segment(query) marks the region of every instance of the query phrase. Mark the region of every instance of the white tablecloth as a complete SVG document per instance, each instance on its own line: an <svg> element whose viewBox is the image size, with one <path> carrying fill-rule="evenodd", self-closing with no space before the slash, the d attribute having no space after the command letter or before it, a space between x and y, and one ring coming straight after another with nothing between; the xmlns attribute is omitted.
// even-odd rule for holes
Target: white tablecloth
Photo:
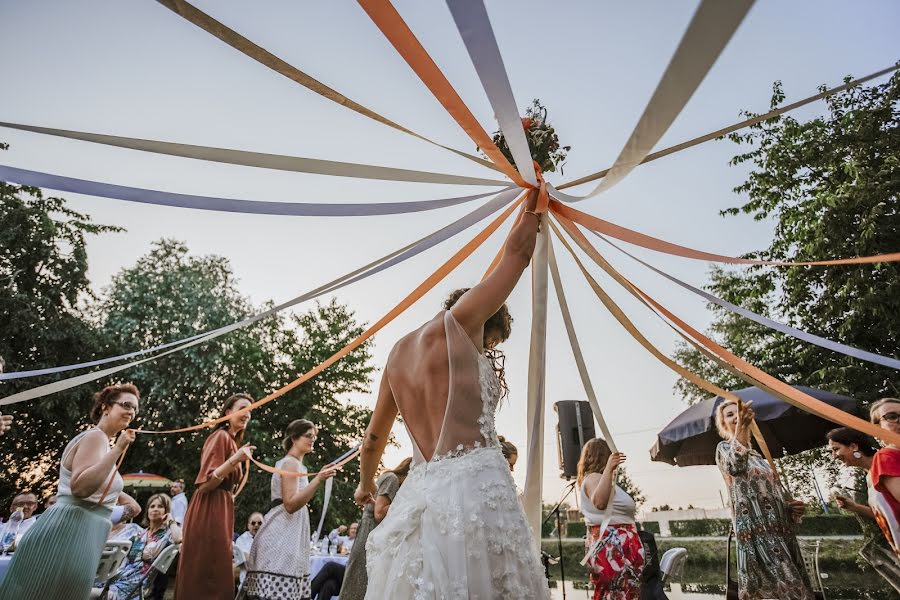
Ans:
<svg viewBox="0 0 900 600"><path fill-rule="evenodd" d="M326 563L331 562L335 562L340 564L346 566L349 556L333 555L311 555L310 560L310 579L314 578Z"/></svg>

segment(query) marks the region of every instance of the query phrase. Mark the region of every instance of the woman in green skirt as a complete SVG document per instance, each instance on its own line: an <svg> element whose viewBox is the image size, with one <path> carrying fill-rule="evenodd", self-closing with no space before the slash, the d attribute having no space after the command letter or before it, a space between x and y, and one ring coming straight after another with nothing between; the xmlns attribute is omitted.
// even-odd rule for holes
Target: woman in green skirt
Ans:
<svg viewBox="0 0 900 600"><path fill-rule="evenodd" d="M76 600L89 598L103 548L111 527L110 514L119 500L124 483L116 468L117 461L136 435L127 428L138 412L139 392L133 384L109 385L95 395L91 415L96 426L80 433L69 442L62 454L57 503L50 509L26 532L14 554L7 574L0 586L0 600ZM118 434L118 438L112 448L110 442Z"/></svg>

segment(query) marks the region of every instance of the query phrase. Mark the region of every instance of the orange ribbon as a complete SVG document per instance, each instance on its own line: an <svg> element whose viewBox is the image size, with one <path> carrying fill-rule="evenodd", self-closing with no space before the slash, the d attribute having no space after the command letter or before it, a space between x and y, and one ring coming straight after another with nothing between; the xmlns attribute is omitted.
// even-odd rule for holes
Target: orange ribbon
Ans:
<svg viewBox="0 0 900 600"><path fill-rule="evenodd" d="M563 204L555 200L550 200L550 209L559 216L578 223L591 230L655 251L693 259L736 264L747 264L777 266L817 266L893 262L900 261L900 252L872 256L814 261L789 262L760 260L733 257L706 252L671 243L609 222Z"/></svg>
<svg viewBox="0 0 900 600"><path fill-rule="evenodd" d="M520 187L527 188L533 187L526 182L493 142L491 138L478 122L447 79L389 0L358 0L359 4L398 52L447 111L477 145L499 169Z"/></svg>
<svg viewBox="0 0 900 600"><path fill-rule="evenodd" d="M768 391L774 391L777 396L796 407L838 424L846 426L880 439L886 442L900 445L900 435L896 434L825 403L796 389L749 363L720 346L672 313L611 267L578 228L570 221L561 215L557 214L562 225L586 254L606 272L628 289L632 290L656 310L715 355L736 369Z"/></svg>
<svg viewBox="0 0 900 600"><path fill-rule="evenodd" d="M304 472L288 471L267 465L250 456L250 459L258 468L271 474L277 474L284 477L290 477L313 476L317 475L324 471L314 472ZM361 445L352 453L339 462L327 465L337 469L339 469L353 460L358 457L361 451Z"/></svg>
<svg viewBox="0 0 900 600"><path fill-rule="evenodd" d="M182 433L207 428L226 421L236 416L247 413L283 395L319 374L358 347L402 313L436 285L473 253L500 225L515 209L522 201L521 195L518 200L511 204L507 209L435 271L416 288L377 322L330 357L298 378L272 393L242 409L221 417L188 427L166 430L136 430L137 433L160 434Z"/></svg>

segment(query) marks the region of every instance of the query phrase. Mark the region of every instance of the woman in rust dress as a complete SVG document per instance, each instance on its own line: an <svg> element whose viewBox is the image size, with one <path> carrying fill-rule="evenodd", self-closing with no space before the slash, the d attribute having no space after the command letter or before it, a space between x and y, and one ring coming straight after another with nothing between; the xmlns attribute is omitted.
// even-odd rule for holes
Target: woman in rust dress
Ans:
<svg viewBox="0 0 900 600"><path fill-rule="evenodd" d="M246 445L239 448L250 416L249 412L235 414L254 402L247 394L235 394L227 399L222 409L222 416L235 415L219 425L204 443L199 472L195 481L197 488L191 499L184 521L184 539L180 554L175 595L176 600L233 600L235 592L232 565L232 536L234 517L234 492L240 481L244 464L252 454L254 447Z"/></svg>

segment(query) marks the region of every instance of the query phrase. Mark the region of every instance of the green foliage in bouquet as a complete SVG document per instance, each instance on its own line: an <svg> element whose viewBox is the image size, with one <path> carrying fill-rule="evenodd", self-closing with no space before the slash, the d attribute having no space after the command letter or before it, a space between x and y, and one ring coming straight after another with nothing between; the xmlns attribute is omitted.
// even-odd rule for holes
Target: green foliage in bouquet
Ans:
<svg viewBox="0 0 900 600"><path fill-rule="evenodd" d="M559 138L554 129L547 120L548 110L541 104L539 99L535 99L526 110L526 116L521 119L532 158L538 163L543 172L555 172L558 167L561 174L563 172L562 167L567 156L567 152L571 150L571 146L560 146ZM498 131L493 136L493 142L508 160L511 164L515 165L511 152L502 132Z"/></svg>

